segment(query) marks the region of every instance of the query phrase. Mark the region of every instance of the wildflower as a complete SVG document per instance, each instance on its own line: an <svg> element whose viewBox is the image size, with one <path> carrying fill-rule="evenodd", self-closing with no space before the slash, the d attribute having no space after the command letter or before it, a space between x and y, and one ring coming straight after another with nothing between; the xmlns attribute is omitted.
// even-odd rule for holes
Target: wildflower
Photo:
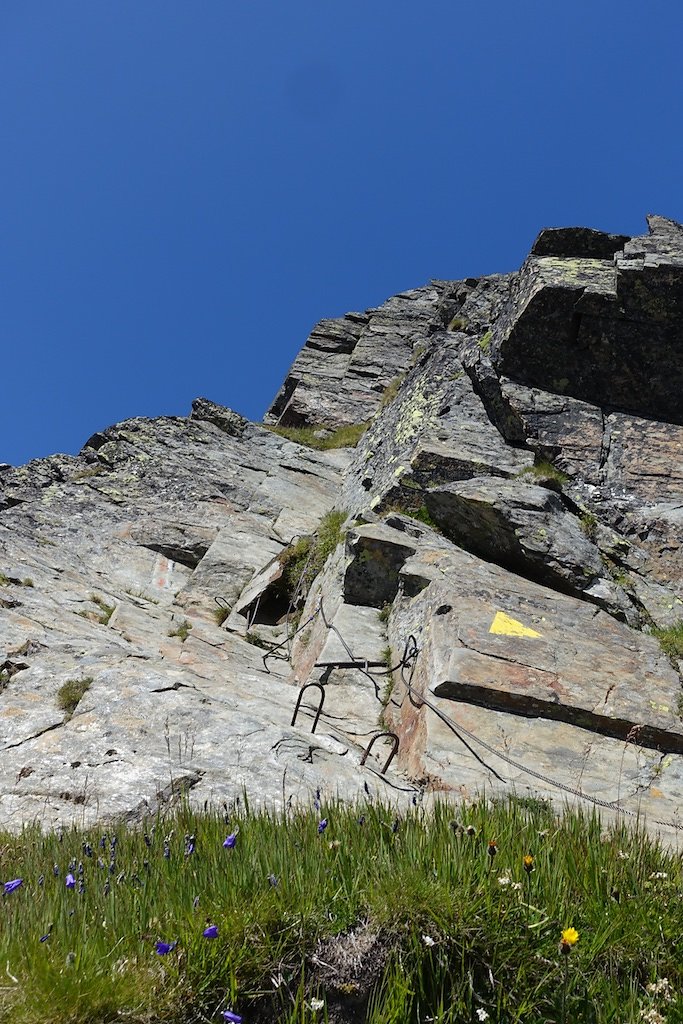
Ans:
<svg viewBox="0 0 683 1024"><path fill-rule="evenodd" d="M328 846L330 850L334 850L338 849L341 845L341 841L339 840L333 840L328 843Z"/></svg>
<svg viewBox="0 0 683 1024"><path fill-rule="evenodd" d="M422 935L422 940L425 945L432 948L435 944L435 940L431 936L427 935Z"/></svg>
<svg viewBox="0 0 683 1024"><path fill-rule="evenodd" d="M579 938L579 933L575 928L571 927L566 929L562 932L559 950L562 955L567 955L571 952L571 947L576 944Z"/></svg>
<svg viewBox="0 0 683 1024"><path fill-rule="evenodd" d="M277 887L279 883L278 879L274 874L270 874L268 877L269 884L273 887Z"/></svg>
<svg viewBox="0 0 683 1024"><path fill-rule="evenodd" d="M489 1015L485 1009L481 1008L477 1008L475 1012L477 1017L480 1022L483 1022L489 1019Z"/></svg>
<svg viewBox="0 0 683 1024"><path fill-rule="evenodd" d="M237 833L235 832L227 836L223 843L223 847L231 849L235 847L237 838Z"/></svg>
<svg viewBox="0 0 683 1024"><path fill-rule="evenodd" d="M365 817L366 816L362 815L357 819L357 823L362 826L365 822Z"/></svg>
<svg viewBox="0 0 683 1024"><path fill-rule="evenodd" d="M155 945L156 953L160 956L166 955L171 952L175 949L177 945L177 940L170 943L162 941L157 941Z"/></svg>
<svg viewBox="0 0 683 1024"><path fill-rule="evenodd" d="M511 879L507 874L498 878L498 884L503 888L508 887L511 883Z"/></svg>
<svg viewBox="0 0 683 1024"><path fill-rule="evenodd" d="M68 889L75 889L75 879L73 873L67 873L65 880L65 884Z"/></svg>
<svg viewBox="0 0 683 1024"><path fill-rule="evenodd" d="M325 817L324 819L320 820L317 828L318 834L322 834L328 826L328 821Z"/></svg>
<svg viewBox="0 0 683 1024"><path fill-rule="evenodd" d="M4 883L4 893L8 895L23 885L23 879L18 878L11 881Z"/></svg>
<svg viewBox="0 0 683 1024"><path fill-rule="evenodd" d="M511 886L512 890L515 891L521 891L523 887L523 883L521 882L513 882Z"/></svg>
<svg viewBox="0 0 683 1024"><path fill-rule="evenodd" d="M316 998L312 998L310 1002L310 1007L313 1012L316 1012L324 1008L324 1000Z"/></svg>
<svg viewBox="0 0 683 1024"><path fill-rule="evenodd" d="M314 809L319 810L321 805L320 798L321 796L319 787L316 791L316 795L314 801Z"/></svg>
<svg viewBox="0 0 683 1024"><path fill-rule="evenodd" d="M50 930L42 936L41 936L39 941L42 943L46 942L50 936L51 930L51 928Z"/></svg>
<svg viewBox="0 0 683 1024"><path fill-rule="evenodd" d="M243 1019L241 1015L235 1013L232 1011L228 1010L226 1011L222 1011L222 1016L226 1022L230 1022L230 1024L242 1024Z"/></svg>
<svg viewBox="0 0 683 1024"><path fill-rule="evenodd" d="M648 1024L665 1024L665 1018L654 1007L649 1009L642 1009L639 1018Z"/></svg>
<svg viewBox="0 0 683 1024"><path fill-rule="evenodd" d="M90 858L93 856L93 852L91 844L84 842L82 846L83 851L86 857Z"/></svg>
<svg viewBox="0 0 683 1024"><path fill-rule="evenodd" d="M477 832L476 828L474 826L470 825L465 829L467 835L471 837L472 837L476 836Z"/></svg>
<svg viewBox="0 0 683 1024"><path fill-rule="evenodd" d="M210 939L214 939L218 937L218 926L214 925L209 925L203 932L203 937Z"/></svg>
<svg viewBox="0 0 683 1024"><path fill-rule="evenodd" d="M195 834L185 835L185 856L187 857L191 855L195 852Z"/></svg>
<svg viewBox="0 0 683 1024"><path fill-rule="evenodd" d="M55 877L58 877L60 872L59 871L59 867L55 862L53 865L53 873Z"/></svg>
<svg viewBox="0 0 683 1024"><path fill-rule="evenodd" d="M145 832L143 836L143 839L145 844L147 848L151 848L152 842L148 834Z"/></svg>
<svg viewBox="0 0 683 1024"><path fill-rule="evenodd" d="M667 879L669 875L665 872L660 871L656 872L652 872L650 876L651 879L658 880Z"/></svg>
<svg viewBox="0 0 683 1024"><path fill-rule="evenodd" d="M618 858L622 860L628 859L628 854L622 850L618 850L617 853Z"/></svg>
<svg viewBox="0 0 683 1024"><path fill-rule="evenodd" d="M496 840L493 839L488 842L488 855L493 859L496 855L498 851Z"/></svg>
<svg viewBox="0 0 683 1024"><path fill-rule="evenodd" d="M525 871L528 874L535 870L534 859L532 855L528 854L523 857L523 866Z"/></svg>
<svg viewBox="0 0 683 1024"><path fill-rule="evenodd" d="M649 983L646 987L646 991L652 996L663 996L666 1001L671 1001L671 986L667 978L662 978L655 982Z"/></svg>
<svg viewBox="0 0 683 1024"><path fill-rule="evenodd" d="M171 853L170 846L166 840L164 840L163 855L164 859L170 859Z"/></svg>

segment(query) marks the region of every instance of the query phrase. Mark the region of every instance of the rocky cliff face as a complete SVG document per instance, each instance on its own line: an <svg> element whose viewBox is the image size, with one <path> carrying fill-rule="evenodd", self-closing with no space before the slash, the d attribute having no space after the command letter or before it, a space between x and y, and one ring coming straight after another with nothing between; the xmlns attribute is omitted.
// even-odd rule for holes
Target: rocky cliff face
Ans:
<svg viewBox="0 0 683 1024"><path fill-rule="evenodd" d="M0 826L15 828L36 816L47 825L121 815L132 819L185 791L194 803L310 801L318 789L345 797L368 792L402 804L438 793L519 792L646 815L649 826L676 835L683 804L683 699L675 643L663 650L657 631L672 638L683 617L683 227L651 216L647 236L631 239L584 229L544 230L518 274L439 282L391 298L379 308L320 323L311 334L261 426L200 398L188 418L131 419L92 437L77 457L58 456L0 470Z"/></svg>

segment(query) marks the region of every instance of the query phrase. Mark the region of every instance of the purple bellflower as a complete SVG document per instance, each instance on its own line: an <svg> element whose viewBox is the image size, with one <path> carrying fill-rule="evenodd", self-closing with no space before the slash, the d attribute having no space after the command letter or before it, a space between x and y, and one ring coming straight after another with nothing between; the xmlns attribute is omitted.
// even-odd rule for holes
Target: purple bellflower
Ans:
<svg viewBox="0 0 683 1024"><path fill-rule="evenodd" d="M161 941L157 941L155 945L156 953L160 956L166 955L171 952L175 949L177 945L177 941L169 943Z"/></svg>
<svg viewBox="0 0 683 1024"><path fill-rule="evenodd" d="M214 925L209 925L203 932L203 936L208 939L214 939L218 937L218 926Z"/></svg>
<svg viewBox="0 0 683 1024"><path fill-rule="evenodd" d="M318 834L322 834L328 826L328 820L324 817L318 824L317 830Z"/></svg>
<svg viewBox="0 0 683 1024"><path fill-rule="evenodd" d="M23 883L23 879L18 878L13 880L12 880L5 883L3 888L4 894L9 894L21 887Z"/></svg>
<svg viewBox="0 0 683 1024"><path fill-rule="evenodd" d="M241 1015L235 1013L232 1011L228 1010L226 1011L222 1011L222 1016L226 1022L230 1022L230 1024L242 1024L243 1019Z"/></svg>
<svg viewBox="0 0 683 1024"><path fill-rule="evenodd" d="M233 833L228 835L222 844L224 848L228 848L231 849L235 847L237 839L237 833Z"/></svg>
<svg viewBox="0 0 683 1024"><path fill-rule="evenodd" d="M71 873L67 873L65 880L65 884L68 889L75 889L75 876Z"/></svg>

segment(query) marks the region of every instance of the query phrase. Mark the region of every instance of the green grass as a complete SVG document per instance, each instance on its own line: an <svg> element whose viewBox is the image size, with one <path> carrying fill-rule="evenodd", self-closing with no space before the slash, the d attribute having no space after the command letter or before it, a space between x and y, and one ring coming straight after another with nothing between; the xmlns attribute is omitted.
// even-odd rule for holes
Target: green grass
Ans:
<svg viewBox="0 0 683 1024"><path fill-rule="evenodd" d="M168 636L171 637L178 637L183 643L187 639L192 628L192 624L187 619L183 619L174 630L169 631Z"/></svg>
<svg viewBox="0 0 683 1024"><path fill-rule="evenodd" d="M264 640L259 634L253 631L247 631L245 635L245 640L250 644L265 650L269 650L273 645Z"/></svg>
<svg viewBox="0 0 683 1024"><path fill-rule="evenodd" d="M653 629L653 635L658 639L663 650L672 660L678 660L683 659L683 619L671 627L665 628Z"/></svg>
<svg viewBox="0 0 683 1024"><path fill-rule="evenodd" d="M212 614L215 621L218 626L222 625L228 617L230 613L230 609L224 606L219 606L213 610Z"/></svg>
<svg viewBox="0 0 683 1024"><path fill-rule="evenodd" d="M398 395L401 385L405 379L407 373L403 372L392 379L384 389L380 401L379 410L383 409L393 402Z"/></svg>
<svg viewBox="0 0 683 1024"><path fill-rule="evenodd" d="M671 1022L683 1020L683 915L681 859L622 826L604 833L597 818L568 813L559 821L542 802L458 806L437 806L432 814L416 808L402 818L380 804L351 807L325 803L319 813L217 815L180 812L175 819L149 821L133 832L119 826L47 836L35 825L19 836L0 835L4 879L23 878L23 885L2 900L0 1020L14 1024L108 1024L121 1019L133 1024L221 1022L224 1008L242 1014L245 1024L364 1021L370 1024L476 1023L484 1010L492 1024L635 1022L652 1009ZM566 958L557 949L563 929L576 928L580 938ZM179 943L167 956L155 954L157 940ZM239 829L234 849L223 848L224 837ZM218 927L216 940L202 937L208 923ZM522 858L532 853L534 870L526 874ZM195 852L187 854L185 836L195 836ZM316 825L323 816L330 824L320 836ZM75 888L64 885L71 864ZM322 1010L310 1010L312 999L323 1001ZM487 853L495 838L497 854Z"/></svg>
<svg viewBox="0 0 683 1024"><path fill-rule="evenodd" d="M595 542L597 538L598 519L592 512L585 512L580 518L580 526L584 534L591 542Z"/></svg>
<svg viewBox="0 0 683 1024"><path fill-rule="evenodd" d="M105 600L97 595L91 594L90 598L93 603L97 605L100 610L97 621L101 624L108 624L115 609L115 605L108 605Z"/></svg>
<svg viewBox="0 0 683 1024"><path fill-rule="evenodd" d="M531 476L536 478L539 483L552 483L561 486L569 482L570 478L547 460L540 460L532 466L526 467L517 474L518 478L526 476Z"/></svg>
<svg viewBox="0 0 683 1024"><path fill-rule="evenodd" d="M284 550L279 556L283 569L284 582L288 594L293 597L298 589L298 599L303 603L313 581L323 567L329 556L343 540L345 535L344 526L347 516L346 512L333 510L323 516L315 535L303 537Z"/></svg>
<svg viewBox="0 0 683 1024"><path fill-rule="evenodd" d="M327 450L345 447L355 447L362 436L368 428L369 421L343 426L324 436L318 437L315 433L328 429L322 425L314 425L298 427L285 427L270 425L264 425L266 429L296 443L318 450Z"/></svg>
<svg viewBox="0 0 683 1024"><path fill-rule="evenodd" d="M64 711L67 719L71 718L84 694L90 689L93 681L92 677L85 677L81 679L69 679L60 687L57 693L57 703L60 709Z"/></svg>
<svg viewBox="0 0 683 1024"><path fill-rule="evenodd" d="M384 624L388 622L392 609L392 602L386 602L378 612L378 617L380 622Z"/></svg>
<svg viewBox="0 0 683 1024"><path fill-rule="evenodd" d="M493 331L489 330L478 340L478 344L480 348L484 353L488 353L490 349L492 338L492 332Z"/></svg>

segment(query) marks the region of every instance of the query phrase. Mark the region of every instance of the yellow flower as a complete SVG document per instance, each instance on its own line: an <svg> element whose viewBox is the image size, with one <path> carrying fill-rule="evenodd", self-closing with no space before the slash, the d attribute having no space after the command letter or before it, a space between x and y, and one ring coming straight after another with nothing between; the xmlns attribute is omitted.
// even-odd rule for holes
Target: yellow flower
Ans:
<svg viewBox="0 0 683 1024"><path fill-rule="evenodd" d="M576 944L579 938L579 933L575 928L571 927L564 930L561 937L562 943L570 947Z"/></svg>
<svg viewBox="0 0 683 1024"><path fill-rule="evenodd" d="M526 854L523 859L523 865L524 869L527 873L531 873L534 869L534 858L531 854Z"/></svg>

